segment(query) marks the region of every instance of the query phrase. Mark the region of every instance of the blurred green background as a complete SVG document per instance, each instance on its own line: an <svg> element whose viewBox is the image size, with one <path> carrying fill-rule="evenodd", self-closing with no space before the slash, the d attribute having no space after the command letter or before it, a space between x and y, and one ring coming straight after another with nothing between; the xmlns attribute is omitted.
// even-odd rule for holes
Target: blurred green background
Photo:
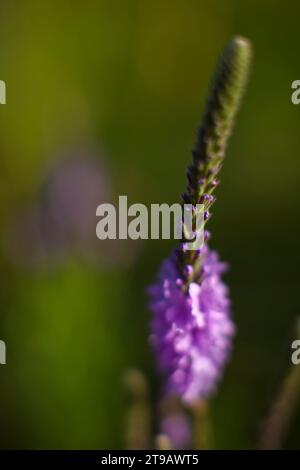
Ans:
<svg viewBox="0 0 300 470"><path fill-rule="evenodd" d="M127 404L123 377L127 366L139 367L148 375L154 396L156 384L152 356L147 340L149 316L145 291L163 257L168 256L173 241L150 241L122 246L103 254L98 240L92 255L84 256L74 243L59 260L54 262L55 248L37 262L34 243L22 234L27 222L20 223L20 214L41 199L49 168L58 167L63 157L79 150L83 159L91 150L105 171L113 197L127 193L129 203L177 202L185 186L185 168L189 161L211 74L220 51L233 34L248 36L253 43L255 54L250 83L221 175L222 183L217 192L218 199L210 225L213 235L211 244L232 267L226 279L230 286L238 332L233 357L212 404L215 448L254 448L260 423L288 366L294 321L299 314L299 241L300 236L298 183L300 170L299 145L300 107L291 104L291 82L299 78L299 2L272 0L216 1L185 0L71 1L29 1L0 2L0 77L7 85L7 104L0 107L0 219L1 223L0 286L0 336L7 344L7 366L0 366L0 427L2 448L124 448L124 416ZM294 417L286 446L300 448L300 416ZM78 191L84 198L85 186L78 184ZM26 263L20 262L22 252L28 257ZM12 242L17 230L18 242Z"/></svg>

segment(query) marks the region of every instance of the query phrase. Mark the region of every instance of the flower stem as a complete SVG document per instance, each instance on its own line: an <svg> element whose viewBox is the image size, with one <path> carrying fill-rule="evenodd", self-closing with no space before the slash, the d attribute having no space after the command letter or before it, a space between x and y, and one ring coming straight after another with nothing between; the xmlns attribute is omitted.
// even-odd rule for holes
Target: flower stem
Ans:
<svg viewBox="0 0 300 470"><path fill-rule="evenodd" d="M194 448L197 450L205 450L212 449L212 432L210 416L209 407L209 403L200 400L194 404L192 408L192 412L194 419Z"/></svg>
<svg viewBox="0 0 300 470"><path fill-rule="evenodd" d="M290 368L289 373L283 383L279 393L272 408L269 416L264 423L262 429L258 445L258 448L264 450L272 450L281 449L287 434L290 422L296 407L298 405L300 396L300 367L295 365Z"/></svg>
<svg viewBox="0 0 300 470"><path fill-rule="evenodd" d="M126 421L126 449L142 450L151 448L151 430L150 432L151 425L151 421L148 392L148 384L143 374L136 369L128 370L125 378L130 397L130 405L127 412Z"/></svg>

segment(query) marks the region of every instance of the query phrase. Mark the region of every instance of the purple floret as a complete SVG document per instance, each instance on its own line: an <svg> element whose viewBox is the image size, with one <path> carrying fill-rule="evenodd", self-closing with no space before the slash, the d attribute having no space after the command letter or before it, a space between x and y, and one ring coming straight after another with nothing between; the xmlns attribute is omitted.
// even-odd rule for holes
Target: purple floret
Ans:
<svg viewBox="0 0 300 470"><path fill-rule="evenodd" d="M230 302L228 296L228 289L221 279L221 275L226 269L226 265L220 262L217 253L210 250L206 246L201 250L204 255L202 280L200 284L194 282L190 284L186 294L182 289L182 282L176 266L175 257L171 257L163 262L156 282L149 290L151 301L150 305L153 315L151 326L151 342L156 353L160 370L166 377L166 393L172 393L180 396L184 402L191 404L197 400L208 397L215 389L231 350L231 344L235 329L230 313Z"/></svg>

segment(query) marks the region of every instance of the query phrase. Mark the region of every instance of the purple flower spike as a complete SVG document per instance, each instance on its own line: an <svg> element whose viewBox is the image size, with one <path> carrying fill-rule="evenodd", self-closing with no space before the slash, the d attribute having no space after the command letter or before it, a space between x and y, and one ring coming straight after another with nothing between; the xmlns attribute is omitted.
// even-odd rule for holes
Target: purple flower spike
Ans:
<svg viewBox="0 0 300 470"><path fill-rule="evenodd" d="M204 207L204 233L205 245L199 250L189 250L184 237L178 248L161 266L156 283L150 289L150 306L153 313L151 325L151 339L160 371L166 376L165 393L178 395L185 403L192 405L200 399L208 398L214 391L230 354L232 340L235 330L231 317L228 291L220 276L227 266L220 262L217 253L210 250L207 245L209 234L205 229L211 214L210 209L215 200L213 192L218 183L217 177L222 165L227 144L241 100L247 79L251 58L251 47L248 40L238 37L232 40L225 49L214 79L211 92L198 133L192 164L188 166L187 177L188 182L186 191L182 196L182 203L197 207L200 202ZM194 210L193 217L198 215Z"/></svg>
<svg viewBox="0 0 300 470"><path fill-rule="evenodd" d="M235 329L230 316L230 305L227 288L221 279L220 275L226 268L225 264L219 261L217 253L206 248L201 252L204 257L202 284L190 283L187 295L178 284L178 272L174 258L166 260L162 263L157 282L149 289L151 298L151 309L153 313L151 342L155 350L160 371L167 375L166 392L180 396L184 402L191 404L200 398L205 398L213 392L220 377L225 363L228 359L231 348L231 339L234 333Z"/></svg>

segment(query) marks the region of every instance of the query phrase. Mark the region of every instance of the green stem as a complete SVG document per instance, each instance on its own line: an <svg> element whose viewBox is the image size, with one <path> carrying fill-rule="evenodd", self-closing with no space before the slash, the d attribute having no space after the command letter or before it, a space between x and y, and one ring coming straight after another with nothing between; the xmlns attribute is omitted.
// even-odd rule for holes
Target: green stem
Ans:
<svg viewBox="0 0 300 470"><path fill-rule="evenodd" d="M207 450L212 448L212 433L211 422L210 417L209 406L208 402L199 401L193 405L192 412L194 419L194 448L197 450Z"/></svg>
<svg viewBox="0 0 300 470"><path fill-rule="evenodd" d="M258 448L264 450L273 450L280 449L282 446L286 437L291 419L299 402L300 394L300 366L295 365L291 367L288 375L284 381L269 415L263 425L260 439L258 444Z"/></svg>
<svg viewBox="0 0 300 470"><path fill-rule="evenodd" d="M126 384L130 397L130 402L127 413L126 420L126 449L137 450L151 449L151 417L149 404L148 385L144 375L138 370L133 369L128 371L125 378L126 380Z"/></svg>

